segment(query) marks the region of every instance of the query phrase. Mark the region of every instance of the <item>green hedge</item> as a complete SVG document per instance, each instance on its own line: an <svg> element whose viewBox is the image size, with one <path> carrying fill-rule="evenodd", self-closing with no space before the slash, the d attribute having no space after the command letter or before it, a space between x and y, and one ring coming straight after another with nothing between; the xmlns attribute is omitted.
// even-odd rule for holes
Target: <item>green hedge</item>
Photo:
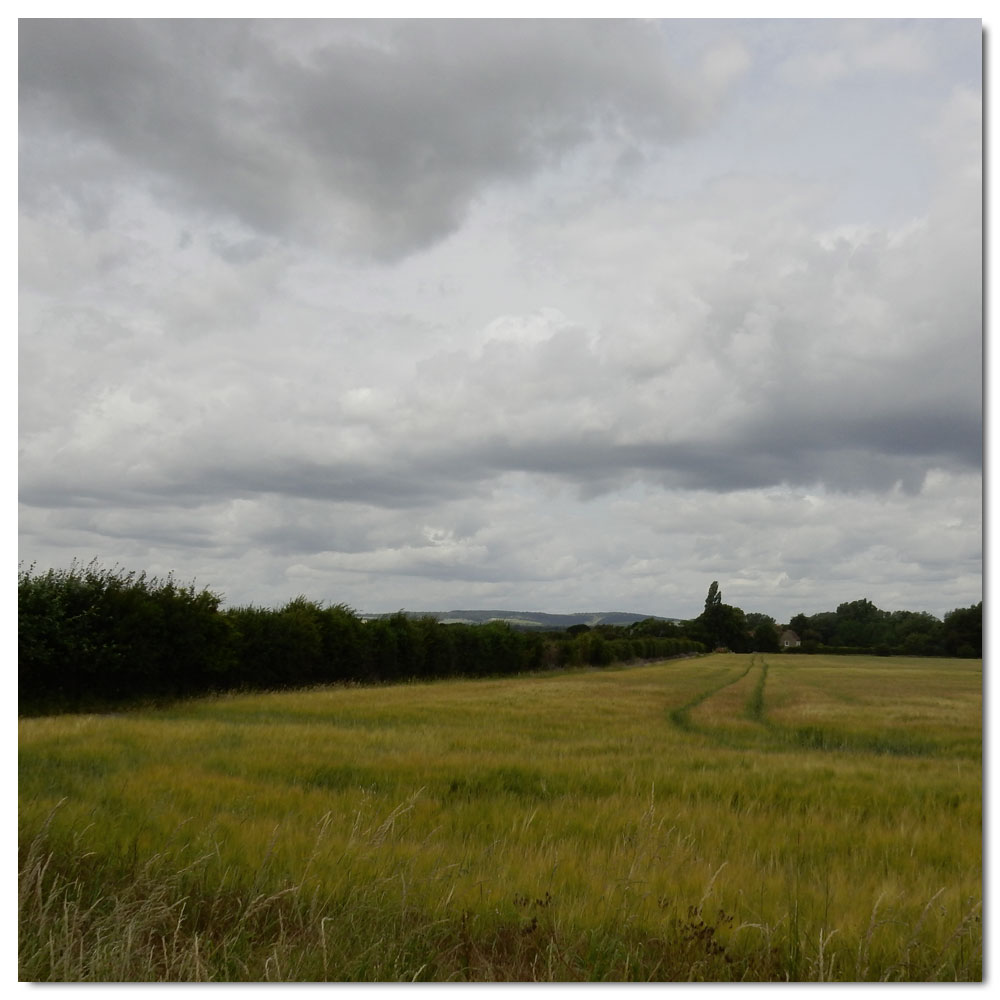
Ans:
<svg viewBox="0 0 1000 1000"><path fill-rule="evenodd" d="M22 713L86 710L111 705L176 698L229 690L269 690L342 682L379 683L435 677L508 675L554 667L608 664L704 651L700 643L680 638L629 637L625 628L607 635L591 630L575 635L515 631L506 624L444 625L431 618L412 618L400 613L365 622L345 605L323 606L300 596L277 609L248 606L220 610L221 597L203 589L116 568L106 570L95 563L39 573L33 567L19 572L19 708Z"/></svg>

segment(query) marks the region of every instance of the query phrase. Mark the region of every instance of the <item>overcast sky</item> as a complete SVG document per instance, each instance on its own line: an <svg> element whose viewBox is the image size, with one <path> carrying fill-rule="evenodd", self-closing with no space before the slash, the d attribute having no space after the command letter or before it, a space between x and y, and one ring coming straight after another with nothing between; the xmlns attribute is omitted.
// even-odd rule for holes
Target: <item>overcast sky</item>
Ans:
<svg viewBox="0 0 1000 1000"><path fill-rule="evenodd" d="M368 611L491 608L558 612L613 610L693 618L716 579L726 602L783 620L867 596L881 608L944 612L982 599L982 32L979 20L933 21L45 21L20 21L20 560L44 568L93 559L197 582L234 603L279 604L299 594Z"/></svg>

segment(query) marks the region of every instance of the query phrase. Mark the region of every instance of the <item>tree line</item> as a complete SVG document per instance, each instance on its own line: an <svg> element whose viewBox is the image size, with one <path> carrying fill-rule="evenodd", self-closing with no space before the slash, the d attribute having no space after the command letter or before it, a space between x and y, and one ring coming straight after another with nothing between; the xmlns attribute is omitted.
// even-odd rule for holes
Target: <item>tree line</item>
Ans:
<svg viewBox="0 0 1000 1000"><path fill-rule="evenodd" d="M221 609L221 597L205 589L118 568L106 569L95 562L65 570L20 569L18 583L19 670L18 696L21 713L69 711L238 690L272 690L332 683L382 683L435 678L509 675L556 667L603 666L640 659L663 658L704 651L704 644L670 625L668 629L610 626L554 632L519 632L502 622L479 625L444 624L431 617L414 619L402 613L366 621L344 604L324 605L300 596L277 608L249 606Z"/></svg>
<svg viewBox="0 0 1000 1000"><path fill-rule="evenodd" d="M18 688L19 710L24 713L70 710L239 690L270 690L333 683L386 683L418 679L509 675L558 667L595 666L670 657L724 648L737 652L778 652L780 627L772 617L724 604L717 580L711 583L702 614L682 623L652 617L628 626L578 624L563 631L519 631L504 623L444 624L431 617L414 618L401 612L366 621L345 604L324 605L300 596L275 609L249 605L222 610L220 596L194 586L116 568L105 569L96 562L63 570L20 569L18 583L19 651ZM836 611L794 616L788 624L802 642L797 652L854 653L978 657L982 655L982 603L950 612L941 620L925 612L881 611L867 598L839 605Z"/></svg>
<svg viewBox="0 0 1000 1000"><path fill-rule="evenodd" d="M975 658L982 657L982 601L967 608L957 608L945 614L943 620L926 612L880 610L868 598L840 604L834 612L823 612L809 616L802 613L793 617L788 625L800 636L803 651L862 647L883 655L947 656Z"/></svg>
<svg viewBox="0 0 1000 1000"><path fill-rule="evenodd" d="M795 632L801 642L798 652L817 653L974 657L982 657L982 603L949 611L942 620L927 612L880 610L868 598L841 603L836 610L809 615L800 612L791 619L787 627ZM721 646L737 652L777 652L781 629L772 617L759 613L745 613L739 608L724 604L717 580L712 582L706 599L704 611L696 619L683 624L686 634L713 649Z"/></svg>

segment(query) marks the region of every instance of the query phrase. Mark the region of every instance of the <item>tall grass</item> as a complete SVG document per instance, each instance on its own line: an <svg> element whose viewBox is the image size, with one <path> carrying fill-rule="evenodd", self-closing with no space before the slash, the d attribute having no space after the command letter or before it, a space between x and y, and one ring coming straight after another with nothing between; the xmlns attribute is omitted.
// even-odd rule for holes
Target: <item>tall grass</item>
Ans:
<svg viewBox="0 0 1000 1000"><path fill-rule="evenodd" d="M212 698L160 712L30 719L20 722L20 974L38 981L757 980L978 980L981 976L981 666L975 661L870 660L842 674L844 659L756 655L518 678ZM921 737L919 753L900 739L910 729ZM810 743L795 736L804 729L826 735Z"/></svg>

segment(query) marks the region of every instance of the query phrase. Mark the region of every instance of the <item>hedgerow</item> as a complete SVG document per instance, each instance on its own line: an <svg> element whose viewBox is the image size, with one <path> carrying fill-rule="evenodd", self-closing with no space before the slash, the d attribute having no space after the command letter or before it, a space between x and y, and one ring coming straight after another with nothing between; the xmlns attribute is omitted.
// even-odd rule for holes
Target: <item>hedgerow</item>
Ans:
<svg viewBox="0 0 1000 1000"><path fill-rule="evenodd" d="M479 625L443 624L430 617L415 618L399 613L366 621L344 604L324 605L299 596L277 609L250 606L222 609L220 595L166 578L93 563L37 572L33 566L19 571L19 710L23 714L75 711L146 701L168 700L230 690L275 690L333 683L384 683L441 677L510 675L556 667L607 666L617 662L668 657L705 650L701 643L684 638L608 637L594 630L579 634L518 632L502 621Z"/></svg>

